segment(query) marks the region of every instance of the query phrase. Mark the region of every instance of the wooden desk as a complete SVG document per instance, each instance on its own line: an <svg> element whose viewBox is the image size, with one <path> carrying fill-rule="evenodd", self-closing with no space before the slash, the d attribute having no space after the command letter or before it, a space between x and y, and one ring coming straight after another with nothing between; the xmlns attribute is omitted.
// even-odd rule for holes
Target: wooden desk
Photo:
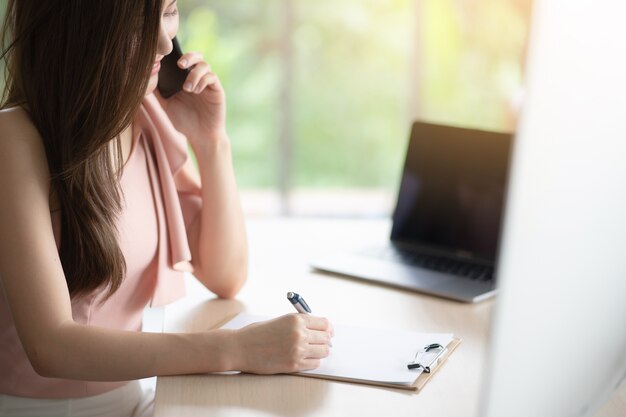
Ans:
<svg viewBox="0 0 626 417"><path fill-rule="evenodd" d="M158 378L155 405L155 417L172 416L325 416L370 416L393 415L398 417L422 415L435 416L473 416L478 414L482 373L493 301L476 304L464 304L409 292L312 272L306 262L313 253L384 241L389 233L389 222L376 220L291 220L273 219L248 222L250 241L250 274L248 282L236 300L217 300L191 277L188 281L188 297L166 308L164 330L180 332L207 330L242 311L258 314L278 315L293 312L284 295L290 290L303 293L316 314L324 315L336 323L382 328L388 327L429 332L451 332L463 339L462 344L420 393L287 375L264 376L250 375L201 375ZM616 417L626 415L626 385L596 417Z"/></svg>

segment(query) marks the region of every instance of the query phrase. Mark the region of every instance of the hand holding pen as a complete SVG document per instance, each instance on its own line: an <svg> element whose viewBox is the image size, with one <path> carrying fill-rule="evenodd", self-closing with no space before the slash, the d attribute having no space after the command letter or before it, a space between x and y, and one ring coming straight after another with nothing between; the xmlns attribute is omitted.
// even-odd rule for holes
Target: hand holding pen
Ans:
<svg viewBox="0 0 626 417"><path fill-rule="evenodd" d="M296 293L292 292L287 292L287 298L298 312L304 314L311 314L312 312L310 308L306 302L303 297ZM329 339L328 346L332 347L332 344ZM331 335L332 333L332 327L331 329Z"/></svg>
<svg viewBox="0 0 626 417"><path fill-rule="evenodd" d="M227 370L238 370L251 373L262 374L291 373L314 369L319 367L321 360L330 354L330 340L333 334L332 326L327 319L310 314L310 309L300 296L297 309L307 314L287 314L267 321L257 322L236 330L225 330L225 337L232 336L232 342L222 344L231 361L227 366Z"/></svg>

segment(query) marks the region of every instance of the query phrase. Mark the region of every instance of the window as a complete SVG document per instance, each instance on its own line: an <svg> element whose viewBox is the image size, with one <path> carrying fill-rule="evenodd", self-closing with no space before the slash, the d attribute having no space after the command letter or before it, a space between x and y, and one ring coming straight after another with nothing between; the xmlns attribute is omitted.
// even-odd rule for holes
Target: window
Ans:
<svg viewBox="0 0 626 417"><path fill-rule="evenodd" d="M515 110L521 95L523 59L529 23L530 0L247 0L178 0L181 17L179 37L184 50L201 51L222 81L228 97L228 130L232 141L235 169L245 208L249 214L274 213L329 215L388 215L392 209L412 119L417 119L498 130L512 130L515 124ZM0 0L3 12L7 0Z"/></svg>
<svg viewBox="0 0 626 417"><path fill-rule="evenodd" d="M229 109L228 129L233 143L235 167L246 210L250 213L281 211L285 213L337 215L387 215L391 210L406 146L411 120L418 119L498 130L511 130L514 125L514 109L522 81L522 63L530 10L530 0L346 0L339 1L267 0L236 2L225 0L179 0L182 16L179 37L185 49L202 51L222 80L227 92Z"/></svg>

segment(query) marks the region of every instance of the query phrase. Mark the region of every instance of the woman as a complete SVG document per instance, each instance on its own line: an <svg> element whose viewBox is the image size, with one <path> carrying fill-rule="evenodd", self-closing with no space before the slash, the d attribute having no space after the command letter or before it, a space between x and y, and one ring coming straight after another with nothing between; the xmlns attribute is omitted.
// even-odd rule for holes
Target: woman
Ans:
<svg viewBox="0 0 626 417"><path fill-rule="evenodd" d="M0 297L0 415L11 415L10 409L29 415L71 415L115 415L139 413L140 393L136 379L152 376L235 370L265 374L291 372L315 368L327 354L332 328L326 319L296 313L238 330L219 330L190 334L141 334L141 312L146 304L162 305L182 296L182 272L188 270L219 297L234 298L246 279L247 258L244 222L237 195L225 125L225 97L219 79L198 53L187 53L178 61L180 68L191 68L183 91L166 100L155 91L161 59L171 51L178 24L176 0L104 0L40 1L9 0L3 31L3 57L7 66L7 81L0 119L0 281L4 290ZM187 140L197 156L199 176L187 154Z"/></svg>

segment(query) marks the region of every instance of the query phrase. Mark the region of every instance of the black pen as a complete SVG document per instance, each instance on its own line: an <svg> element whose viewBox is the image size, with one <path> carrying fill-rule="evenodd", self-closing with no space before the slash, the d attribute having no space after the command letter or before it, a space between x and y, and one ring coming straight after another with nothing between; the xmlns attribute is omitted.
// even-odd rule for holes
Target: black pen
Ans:
<svg viewBox="0 0 626 417"><path fill-rule="evenodd" d="M310 314L312 313L311 309L303 298L303 297L298 294L294 292L287 292L287 299L291 302L294 307L299 313ZM332 346L330 340L328 344L331 348Z"/></svg>

